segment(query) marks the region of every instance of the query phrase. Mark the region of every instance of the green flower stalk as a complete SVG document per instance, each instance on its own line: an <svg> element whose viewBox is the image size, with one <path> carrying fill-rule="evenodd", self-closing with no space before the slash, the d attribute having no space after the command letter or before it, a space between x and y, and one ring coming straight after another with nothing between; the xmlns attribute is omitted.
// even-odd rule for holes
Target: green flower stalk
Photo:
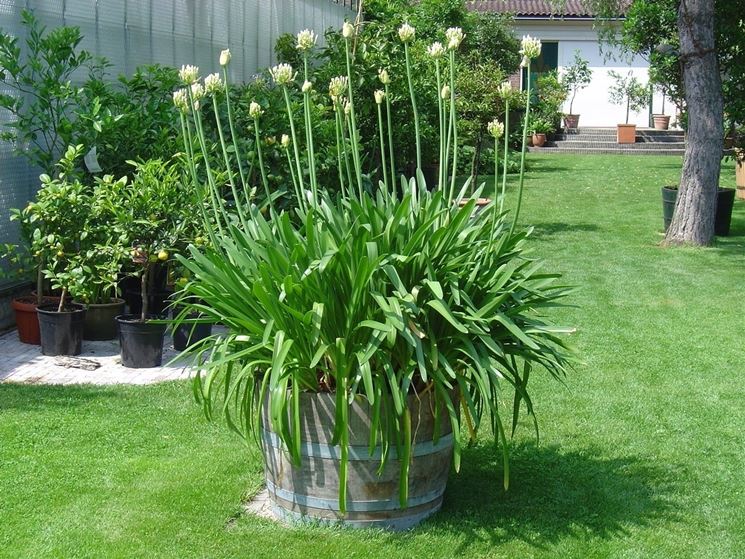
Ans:
<svg viewBox="0 0 745 559"><path fill-rule="evenodd" d="M495 186L498 175L498 168L499 140L505 132L505 126L495 118L487 126L487 130L494 140L494 168ZM493 221L491 229L487 254L491 249L495 230L499 214L502 211L500 199L500 208L498 213L497 208L497 204L493 202Z"/></svg>
<svg viewBox="0 0 745 559"><path fill-rule="evenodd" d="M349 99L348 103L349 109L349 119L350 137L352 148L352 158L354 166L359 195L362 196L363 188L361 167L360 146L359 133L357 127L354 104L352 83L353 83L351 66L350 41L354 36L355 32L354 26L346 21L343 27L343 36L345 43L345 50L347 74L347 90Z"/></svg>
<svg viewBox="0 0 745 559"><path fill-rule="evenodd" d="M420 135L419 118L413 85L411 67L409 48L409 44L415 39L415 28L407 23L405 23L398 29L399 38L404 45L406 68L409 92L412 105L414 119L415 133L416 151L417 169L422 170L421 151L421 142Z"/></svg>
<svg viewBox="0 0 745 559"><path fill-rule="evenodd" d="M458 151L457 118L455 100L455 53L464 39L465 35L460 27L453 27L446 30L447 48L449 52L450 72L450 124L452 132L453 144L453 164L449 198L452 199L455 193L455 185L457 173Z"/></svg>
<svg viewBox="0 0 745 559"><path fill-rule="evenodd" d="M391 178L393 189L396 189L396 177L394 153L392 117L392 112L390 95L389 91L390 77L386 69L381 69L379 72L379 79L384 87L386 106L386 111L388 130L388 138L389 160L391 174Z"/></svg>
<svg viewBox="0 0 745 559"><path fill-rule="evenodd" d="M212 97L212 103L221 147L229 183L232 192L241 226L245 229L247 225L246 219L240 197L236 187L235 179L223 131L217 98L217 93L223 90L223 83L218 74L209 74L205 79L205 92Z"/></svg>
<svg viewBox="0 0 745 559"><path fill-rule="evenodd" d="M441 42L434 42L428 49L428 54L434 59L437 87L438 111L439 139L438 183L438 188L441 192L444 188L445 142L445 122L443 100L441 93L442 89L442 78L440 66L440 60L444 55L446 51Z"/></svg>
<svg viewBox="0 0 745 559"><path fill-rule="evenodd" d="M386 156L384 134L382 112L381 106L385 96L384 90L376 90L374 94L377 110L381 159L381 164L383 172L383 180L386 190L386 195L389 191L388 175L387 171Z"/></svg>
<svg viewBox="0 0 745 559"><path fill-rule="evenodd" d="M231 54L229 49L225 49L220 53L219 63L223 70L223 77L226 105L230 134L242 187L245 193L248 189L242 160L240 155L240 151L237 142L238 137L235 132L234 122L230 98L229 77L227 69L231 58Z"/></svg>
<svg viewBox="0 0 745 559"><path fill-rule="evenodd" d="M254 123L255 141L255 146L264 190L267 203L272 212L274 211L273 204L263 159L263 152L261 144L259 119L263 112L260 105L254 101L252 101L249 107L249 114L253 119Z"/></svg>
<svg viewBox="0 0 745 559"><path fill-rule="evenodd" d="M522 47L520 52L523 56L521 66L526 68L527 79L526 88L527 99L523 128L520 169L518 191L518 199L512 224L510 228L509 234L512 235L516 226L521 207L523 193L525 160L527 148L527 138L530 116L531 94L531 59L539 57L541 50L541 41L538 39L534 39L529 36L524 36L521 43Z"/></svg>
<svg viewBox="0 0 745 559"><path fill-rule="evenodd" d="M347 149L347 137L346 132L348 124L347 123L347 119L343 107L347 103L340 99L335 105L336 122L340 132L342 155L343 153L344 166L346 171L348 188L347 193L351 195L354 182L352 176L352 166L349 160L349 155Z"/></svg>
<svg viewBox="0 0 745 559"><path fill-rule="evenodd" d="M509 138L509 122L510 100L512 92L511 86L509 82L504 82L500 87L500 95L505 101L505 112L504 135L504 149L503 168L501 193L499 203L499 208L500 214L503 210L505 197L506 195L507 169ZM497 178L495 173L495 188L496 190Z"/></svg>
<svg viewBox="0 0 745 559"><path fill-rule="evenodd" d="M310 99L312 90L312 84L309 79L308 60L309 54L315 46L317 41L317 36L312 30L306 29L297 34L296 49L301 52L303 58L304 76L304 82L302 87L306 137L306 148L307 152L313 205L316 206L318 202L317 177L316 173L313 134Z"/></svg>
<svg viewBox="0 0 745 559"><path fill-rule="evenodd" d="M289 148L291 141L290 136L286 134L283 134L280 143L284 151L286 156L295 194L298 200L299 206L302 211L306 211L307 209L305 202L300 191L292 159Z"/></svg>

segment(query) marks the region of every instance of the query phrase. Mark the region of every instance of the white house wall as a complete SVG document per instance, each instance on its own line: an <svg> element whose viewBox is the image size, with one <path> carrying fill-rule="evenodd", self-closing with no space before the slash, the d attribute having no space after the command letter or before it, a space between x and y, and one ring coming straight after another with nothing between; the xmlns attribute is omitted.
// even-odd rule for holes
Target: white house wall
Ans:
<svg viewBox="0 0 745 559"><path fill-rule="evenodd" d="M514 27L516 36L521 37L527 34L545 41L558 42L558 64L560 72L572 64L575 50L579 50L583 58L587 59L593 72L590 85L577 93L573 106L573 112L580 115L580 126L614 126L625 121L625 106L612 105L609 100L609 90L613 82L608 72L615 71L623 75L631 72L645 84L648 83L648 63L643 58L636 56L629 60L628 56L622 55L618 49L601 44L591 21L569 21L557 20L517 20ZM644 127L649 126L649 107L645 107L642 111L630 113L629 122ZM653 103L654 113L660 113L662 108L662 95L655 92ZM665 104L665 113L674 117L675 107L667 100ZM569 112L569 100L564 107L564 112Z"/></svg>

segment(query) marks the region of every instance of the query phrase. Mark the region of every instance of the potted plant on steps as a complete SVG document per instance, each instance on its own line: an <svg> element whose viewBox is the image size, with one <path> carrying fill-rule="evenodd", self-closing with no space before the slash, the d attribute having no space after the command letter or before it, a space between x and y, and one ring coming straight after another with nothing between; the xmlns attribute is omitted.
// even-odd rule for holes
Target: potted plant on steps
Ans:
<svg viewBox="0 0 745 559"><path fill-rule="evenodd" d="M539 117L532 122L533 134L532 132L533 146L536 147L543 147L547 140L547 135L554 131L553 125L549 122Z"/></svg>
<svg viewBox="0 0 745 559"><path fill-rule="evenodd" d="M648 99L648 89L630 71L625 77L614 71L608 73L614 82L610 89L610 102L616 105L625 106L626 112L626 117L625 124L617 124L617 142L620 144L632 144L636 142L636 124L629 124L630 111L638 112L647 105Z"/></svg>
<svg viewBox="0 0 745 559"><path fill-rule="evenodd" d="M664 83L659 83L654 86L662 95L661 108L661 113L652 115L654 128L657 130L668 130L671 116L665 114L665 105L667 89Z"/></svg>
<svg viewBox="0 0 745 559"><path fill-rule="evenodd" d="M577 92L585 88L591 83L592 71L589 66L589 61L581 56L581 52L578 49L574 51L574 56L572 64L565 70L561 78L561 82L566 89L570 94L569 113L564 115L565 128L568 130L577 130L580 116L581 115L573 113L573 105Z"/></svg>
<svg viewBox="0 0 745 559"><path fill-rule="evenodd" d="M352 65L345 76L332 80L329 99L304 95L303 110L311 103L326 103L339 133L346 98L353 169L339 174L338 195L330 195L318 184L313 158L315 126L307 126L308 156L301 159L299 149L288 157L299 170L292 191L272 192L263 180L256 200L239 196L253 188L238 159L224 158L237 195L234 206L219 203L224 193L212 167L199 165L209 148L199 124L202 111L233 128L230 112L219 107L226 102L228 51L219 59L225 72L205 78L206 100L196 67L181 68L185 87L173 97L181 112L189 177L210 242L179 258L192 277L176 296L188 311L189 306L226 326L196 353L195 391L209 418L217 408L226 414L228 427L260 443L264 453L267 488L276 512L282 518L401 529L411 527L441 507L451 461L458 470L464 443L460 427L467 427L469 441L488 422L501 449L505 488L508 482L509 433L517 427L520 410L534 411L527 385L541 373L561 378L571 356L562 330L545 317L567 292L526 253L529 231L518 226L524 166L521 170L515 209L501 212L496 201L474 214L480 187L467 197L469 181L456 192L457 126L452 93L448 118L453 142L443 150L437 184L429 191L420 169L411 180L380 180L372 194L365 191L355 105L361 101ZM294 69L286 63L270 69L275 86L286 94L297 86ZM407 70L405 80L412 80L408 52L416 30L406 23L399 29ZM455 27L446 33L451 68L464 33ZM530 60L539 56L540 42L526 37L522 51L530 74ZM306 59L315 43L315 33L298 33L298 49ZM287 102L288 145L298 146L294 110ZM357 28L345 23L342 46L349 55ZM262 108L256 103L252 111L254 137L261 137ZM220 138L218 150L233 154L236 138ZM504 409L503 383L514 389L515 399ZM523 159L528 129L527 116L523 130ZM196 129L198 143L187 133Z"/></svg>
<svg viewBox="0 0 745 559"><path fill-rule="evenodd" d="M173 163L159 160L150 160L143 163L134 163L136 171L133 181L122 193L117 216L118 225L129 240L132 267L130 273L140 281L141 306L139 314L121 315L117 317L122 363L125 367L136 368L159 367L162 362L163 341L166 328L165 315L152 313L150 309L150 291L156 267L167 263L171 257L173 247L177 246L189 220L187 216L194 209L185 193L180 173Z"/></svg>

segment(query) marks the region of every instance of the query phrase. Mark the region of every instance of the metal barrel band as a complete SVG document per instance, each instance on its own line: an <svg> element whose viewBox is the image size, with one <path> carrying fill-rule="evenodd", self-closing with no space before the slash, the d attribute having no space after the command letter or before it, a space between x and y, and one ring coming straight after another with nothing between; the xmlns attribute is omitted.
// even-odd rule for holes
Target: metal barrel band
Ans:
<svg viewBox="0 0 745 559"><path fill-rule="evenodd" d="M365 528L386 528L400 531L411 529L425 519L429 517L439 510L440 505L432 509L414 514L395 518L360 520L332 519L325 519L312 517L288 510L274 504L272 507L272 513L276 519L286 523L299 523L315 525L327 525L335 526L340 525L356 529Z"/></svg>
<svg viewBox="0 0 745 559"><path fill-rule="evenodd" d="M300 455L304 457L331 459L337 460L341 459L341 447L311 442L301 442ZM441 436L436 444L432 441L425 441L412 446L412 456L418 457L436 453L451 448L453 443L453 436L451 432L446 435ZM348 446L348 460L353 461L363 461L380 460L382 456L382 449L377 446L371 455L368 446ZM279 449L283 448L282 442L275 433L262 429L262 436L268 446ZM388 458L396 460L398 455L396 448L390 448Z"/></svg>
<svg viewBox="0 0 745 559"><path fill-rule="evenodd" d="M398 499L362 501L348 501L347 512L373 512L397 510L403 510L437 501L444 495L445 486L434 491L429 492L423 495L409 497L406 508L401 507ZM303 506L332 511L339 512L338 499L326 499L300 494L277 487L271 480L266 481L268 491L278 498Z"/></svg>

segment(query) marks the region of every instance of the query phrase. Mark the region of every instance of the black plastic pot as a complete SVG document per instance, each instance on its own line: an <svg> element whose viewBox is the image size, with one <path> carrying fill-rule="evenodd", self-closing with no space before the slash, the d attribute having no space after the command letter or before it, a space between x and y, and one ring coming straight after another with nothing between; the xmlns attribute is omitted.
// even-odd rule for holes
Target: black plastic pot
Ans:
<svg viewBox="0 0 745 559"><path fill-rule="evenodd" d="M68 355L77 355L81 353L86 310L82 307L77 305L68 306L61 312L57 311L58 305L43 305L37 308L37 314L39 322L42 354L47 356Z"/></svg>
<svg viewBox="0 0 745 559"><path fill-rule="evenodd" d="M663 215L664 228L666 232L671 223L673 216L678 193L677 187L670 187L666 186L661 189L662 193Z"/></svg>
<svg viewBox="0 0 745 559"><path fill-rule="evenodd" d="M166 328L166 323L154 323L150 321L141 322L139 315L122 315L115 317L119 327L119 335L122 363L125 367L134 368L146 368L159 367L162 363L163 341ZM149 316L149 318L163 318L159 316Z"/></svg>
<svg viewBox="0 0 745 559"><path fill-rule="evenodd" d="M715 222L715 235L720 236L728 236L730 230L731 218L736 191L736 189L718 188ZM672 220L678 193L678 188L666 187L662 187L663 213L663 219L666 232Z"/></svg>
<svg viewBox="0 0 745 559"><path fill-rule="evenodd" d="M109 303L103 304L84 304L78 301L73 302L86 308L86 313L84 329L84 340L98 341L103 340L111 340L117 338L117 326L116 317L124 313L125 300L114 298Z"/></svg>
<svg viewBox="0 0 745 559"><path fill-rule="evenodd" d="M718 192L715 225L715 235L720 236L729 236L731 219L736 190L727 188L719 188Z"/></svg>
<svg viewBox="0 0 745 559"><path fill-rule="evenodd" d="M175 328L172 334L174 349L181 351L194 344L210 336L212 332L212 324L206 324L202 323L192 324L184 323ZM198 318L195 315L188 318Z"/></svg>

